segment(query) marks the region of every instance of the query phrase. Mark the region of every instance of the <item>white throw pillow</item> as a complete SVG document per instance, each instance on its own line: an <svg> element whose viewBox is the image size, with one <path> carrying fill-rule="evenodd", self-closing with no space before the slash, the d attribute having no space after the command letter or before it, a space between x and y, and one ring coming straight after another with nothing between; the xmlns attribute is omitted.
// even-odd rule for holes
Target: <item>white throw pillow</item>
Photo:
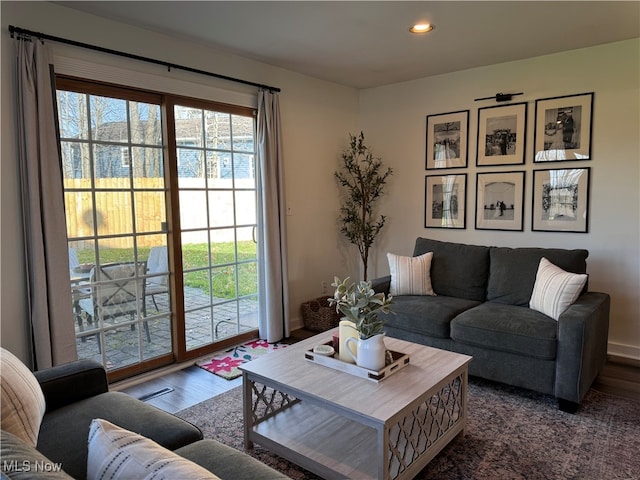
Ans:
<svg viewBox="0 0 640 480"><path fill-rule="evenodd" d="M0 348L0 379L1 391L0 395L1 413L1 428L13 434L32 446L36 446L40 427L46 408L45 399L40 385L33 373L14 355L6 349Z"/></svg>
<svg viewBox="0 0 640 480"><path fill-rule="evenodd" d="M414 257L408 257L387 253L391 277L390 295L394 296L399 295L436 295L432 287L430 275L430 270L433 252L429 252L422 255Z"/></svg>
<svg viewBox="0 0 640 480"><path fill-rule="evenodd" d="M87 480L101 480L111 478L150 480L173 480L178 479L201 480L220 480L217 476L200 466L176 454L145 437L122 428L102 419L93 419L90 427L88 441Z"/></svg>
<svg viewBox="0 0 640 480"><path fill-rule="evenodd" d="M530 301L530 308L545 314L557 320L560 316L579 296L588 278L588 274L576 274L567 272L552 263L543 257L540 261L532 294Z"/></svg>

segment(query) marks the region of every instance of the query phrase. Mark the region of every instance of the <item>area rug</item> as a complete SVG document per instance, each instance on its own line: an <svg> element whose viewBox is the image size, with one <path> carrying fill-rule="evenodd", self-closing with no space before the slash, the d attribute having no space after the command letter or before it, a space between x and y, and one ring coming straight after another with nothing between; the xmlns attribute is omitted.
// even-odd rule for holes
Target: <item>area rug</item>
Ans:
<svg viewBox="0 0 640 480"><path fill-rule="evenodd" d="M422 480L552 480L590 480L637 479L640 471L640 402L613 396L591 389L587 394L578 412L574 415L559 411L554 397L473 378L469 386L468 410L469 414L465 435L456 439L435 457L416 478ZM212 438L243 451L242 388L237 388L179 412L176 415L200 427L206 438ZM320 478L257 445L248 453L257 459L296 480L315 480Z"/></svg>
<svg viewBox="0 0 640 480"><path fill-rule="evenodd" d="M243 375L238 366L270 352L287 347L289 345L282 343L269 343L265 340L256 340L231 348L208 360L197 362L196 365L229 381Z"/></svg>

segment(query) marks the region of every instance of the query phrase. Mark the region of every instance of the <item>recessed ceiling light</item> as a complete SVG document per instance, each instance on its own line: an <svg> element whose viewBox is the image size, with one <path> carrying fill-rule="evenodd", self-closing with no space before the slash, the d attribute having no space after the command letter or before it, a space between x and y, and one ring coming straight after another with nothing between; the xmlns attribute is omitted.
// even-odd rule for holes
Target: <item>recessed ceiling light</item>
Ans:
<svg viewBox="0 0 640 480"><path fill-rule="evenodd" d="M427 23L423 23L419 24L416 24L411 27L410 30L413 33L426 33L432 31L435 27L431 24Z"/></svg>

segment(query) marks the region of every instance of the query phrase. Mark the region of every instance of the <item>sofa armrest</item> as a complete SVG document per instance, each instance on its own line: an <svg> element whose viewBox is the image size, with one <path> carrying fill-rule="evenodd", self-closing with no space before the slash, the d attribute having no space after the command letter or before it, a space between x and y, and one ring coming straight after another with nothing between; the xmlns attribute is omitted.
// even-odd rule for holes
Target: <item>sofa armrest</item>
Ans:
<svg viewBox="0 0 640 480"><path fill-rule="evenodd" d="M35 372L36 377L43 391L46 403L46 410L50 411L61 407L108 391L108 382L105 369L98 361L83 359Z"/></svg>
<svg viewBox="0 0 640 480"><path fill-rule="evenodd" d="M389 295L391 280L391 274L386 276L380 277L372 280L371 282L373 290L377 293L385 293L385 295Z"/></svg>
<svg viewBox="0 0 640 480"><path fill-rule="evenodd" d="M555 394L557 398L577 403L581 401L606 361L609 325L610 297L607 293L589 292L584 294L559 317L558 324L558 343L556 363Z"/></svg>

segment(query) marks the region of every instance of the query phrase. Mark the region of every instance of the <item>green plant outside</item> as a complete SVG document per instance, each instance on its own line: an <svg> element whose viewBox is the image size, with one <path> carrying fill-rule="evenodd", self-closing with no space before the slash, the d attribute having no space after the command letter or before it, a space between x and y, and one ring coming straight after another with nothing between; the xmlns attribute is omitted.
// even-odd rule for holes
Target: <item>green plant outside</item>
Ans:
<svg viewBox="0 0 640 480"><path fill-rule="evenodd" d="M236 261L234 242L223 242L211 244L211 269L209 269L209 244L189 244L183 245L182 249L185 286L199 289L208 294L213 293L213 297L228 299L257 293L257 275L256 244L251 241L238 241L238 261L247 263L231 264ZM133 249L100 249L100 260L102 264L117 262L133 261ZM95 263L94 252L90 250L78 250L78 256L80 263ZM150 247L138 247L138 259L144 259L148 258ZM238 277L238 295L236 295L236 272Z"/></svg>

